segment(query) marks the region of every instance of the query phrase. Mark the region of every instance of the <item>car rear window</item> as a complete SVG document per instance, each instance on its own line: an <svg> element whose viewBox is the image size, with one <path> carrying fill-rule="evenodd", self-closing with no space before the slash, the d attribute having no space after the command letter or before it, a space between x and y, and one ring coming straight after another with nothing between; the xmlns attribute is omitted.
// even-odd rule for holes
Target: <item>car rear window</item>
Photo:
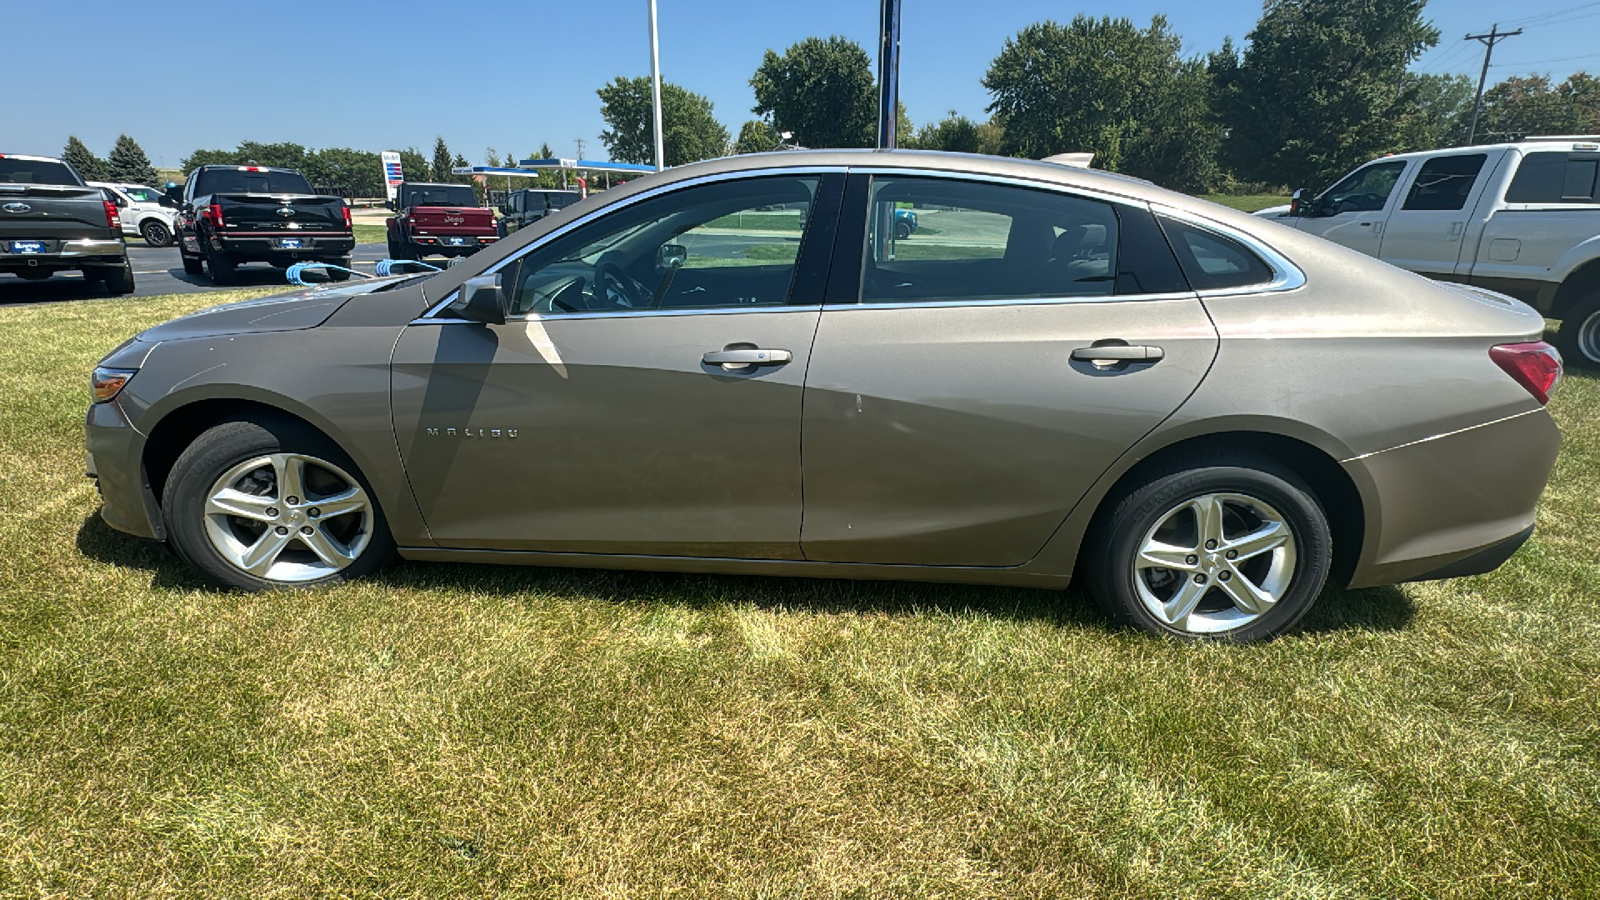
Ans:
<svg viewBox="0 0 1600 900"><path fill-rule="evenodd" d="M1547 152L1530 153L1524 157L1507 191L1506 201L1512 203L1600 203L1600 185L1600 154L1592 152Z"/></svg>
<svg viewBox="0 0 1600 900"><path fill-rule="evenodd" d="M1253 252L1239 242L1193 225L1164 217L1158 217L1190 285L1196 290L1222 290L1270 283L1274 277L1274 271Z"/></svg>
<svg viewBox="0 0 1600 900"><path fill-rule="evenodd" d="M50 160L34 160L11 157L0 158L0 182L24 184L81 186L83 184L64 163Z"/></svg>
<svg viewBox="0 0 1600 900"><path fill-rule="evenodd" d="M426 206L475 207L479 204L475 191L468 185L428 185L428 186L406 187L405 192L405 204L409 207Z"/></svg>
<svg viewBox="0 0 1600 900"><path fill-rule="evenodd" d="M198 179L195 194L202 195L221 193L308 194L314 193L304 176L295 171L274 171L268 170L252 171L237 169L213 169L203 171Z"/></svg>

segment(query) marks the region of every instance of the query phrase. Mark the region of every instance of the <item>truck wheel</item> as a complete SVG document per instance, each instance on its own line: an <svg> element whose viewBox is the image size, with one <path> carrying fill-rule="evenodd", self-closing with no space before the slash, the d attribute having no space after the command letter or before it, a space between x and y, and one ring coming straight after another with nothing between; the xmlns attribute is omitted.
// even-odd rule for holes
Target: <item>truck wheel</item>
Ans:
<svg viewBox="0 0 1600 900"><path fill-rule="evenodd" d="M1564 314L1556 343L1565 360L1571 364L1600 369L1600 293L1578 302Z"/></svg>
<svg viewBox="0 0 1600 900"><path fill-rule="evenodd" d="M193 257L180 253L183 268L186 274L193 276L199 276L203 274L203 263L201 259Z"/></svg>
<svg viewBox="0 0 1600 900"><path fill-rule="evenodd" d="M347 281L352 277L350 272L333 269L327 269L327 274L332 281L339 282ZM350 268L353 260L349 257L345 257L326 261L335 265Z"/></svg>
<svg viewBox="0 0 1600 900"><path fill-rule="evenodd" d="M109 293L114 296L122 296L132 293L135 288L134 274L130 263L126 262L119 268L111 268L103 269L96 273L99 279L103 280Z"/></svg>
<svg viewBox="0 0 1600 900"><path fill-rule="evenodd" d="M151 218L140 226L140 232L147 245L154 247L166 247L172 243L172 233L165 223Z"/></svg>
<svg viewBox="0 0 1600 900"><path fill-rule="evenodd" d="M224 253L211 251L207 249L205 256L205 260L211 280L218 285L231 285L237 280L236 263Z"/></svg>
<svg viewBox="0 0 1600 900"><path fill-rule="evenodd" d="M389 259L396 260L400 259L400 252L397 244L391 236L387 241L387 254Z"/></svg>

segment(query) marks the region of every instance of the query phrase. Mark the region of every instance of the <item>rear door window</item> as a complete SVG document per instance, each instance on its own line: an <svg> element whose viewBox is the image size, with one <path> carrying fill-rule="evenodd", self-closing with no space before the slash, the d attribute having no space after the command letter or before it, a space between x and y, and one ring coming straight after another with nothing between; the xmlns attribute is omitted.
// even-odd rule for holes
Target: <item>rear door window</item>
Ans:
<svg viewBox="0 0 1600 900"><path fill-rule="evenodd" d="M1403 210L1456 211L1464 208L1487 157L1482 153L1437 157L1424 163L1409 192Z"/></svg>
<svg viewBox="0 0 1600 900"><path fill-rule="evenodd" d="M1508 203L1571 203L1586 204L1600 202L1600 154L1589 152L1545 152L1528 153L1523 159L1505 196Z"/></svg>
<svg viewBox="0 0 1600 900"><path fill-rule="evenodd" d="M1189 282L1195 290L1224 290L1266 284L1274 280L1274 272L1259 256L1237 241L1187 223L1163 217L1158 217Z"/></svg>

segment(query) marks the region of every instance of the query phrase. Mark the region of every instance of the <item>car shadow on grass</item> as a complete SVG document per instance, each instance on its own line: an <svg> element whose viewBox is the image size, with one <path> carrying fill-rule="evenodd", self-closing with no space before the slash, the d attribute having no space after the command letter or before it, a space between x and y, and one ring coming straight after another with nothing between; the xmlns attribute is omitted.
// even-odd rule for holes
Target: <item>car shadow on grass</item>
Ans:
<svg viewBox="0 0 1600 900"><path fill-rule="evenodd" d="M402 562L370 578L395 590L581 600L636 605L667 603L699 608L735 604L836 614L922 615L931 611L951 615L1046 621L1067 627L1119 632L1124 630L1104 616L1077 583L1065 591L979 585L763 576L664 573L574 568ZM200 575L160 543L131 536L110 528L96 511L84 519L77 536L77 547L86 557L124 568L150 571L153 589L231 591ZM1327 589L1296 630L1316 634L1353 630L1396 631L1404 629L1417 612L1413 600L1397 586L1354 590Z"/></svg>

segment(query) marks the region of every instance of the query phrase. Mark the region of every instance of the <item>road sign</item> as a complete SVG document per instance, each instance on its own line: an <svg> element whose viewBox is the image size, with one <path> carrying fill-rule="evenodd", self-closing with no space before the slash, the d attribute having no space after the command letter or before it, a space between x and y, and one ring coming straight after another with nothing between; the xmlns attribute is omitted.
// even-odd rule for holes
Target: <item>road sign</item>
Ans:
<svg viewBox="0 0 1600 900"><path fill-rule="evenodd" d="M381 157L384 173L386 191L388 200L392 202L396 198L399 185L404 181L400 154L395 151L382 151Z"/></svg>

